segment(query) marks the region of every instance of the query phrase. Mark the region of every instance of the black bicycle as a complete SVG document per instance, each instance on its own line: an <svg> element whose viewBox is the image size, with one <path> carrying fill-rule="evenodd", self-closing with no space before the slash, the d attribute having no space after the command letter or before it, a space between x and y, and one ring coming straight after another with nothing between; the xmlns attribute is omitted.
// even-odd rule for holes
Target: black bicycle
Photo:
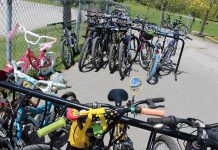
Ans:
<svg viewBox="0 0 218 150"><path fill-rule="evenodd" d="M73 60L75 56L78 52L78 39L77 35L73 32L72 33L72 29L66 26L67 24L71 23L71 26L73 23L74 25L76 20L71 20L73 21L65 22L61 22L49 24L46 26L54 26L60 24L63 26L63 36L61 38L60 51L60 55L63 63L65 67L65 69L69 69L74 63L74 60Z"/></svg>
<svg viewBox="0 0 218 150"><path fill-rule="evenodd" d="M99 24L99 20L101 17L101 16L94 14L95 15L88 14L87 17L87 21L86 21L88 25L87 28L85 36L84 36L86 39L82 48L78 65L79 70L82 72L88 71L93 69L92 59L92 54L93 40L98 36L101 34L101 29ZM86 70L84 69L85 67L86 69Z"/></svg>

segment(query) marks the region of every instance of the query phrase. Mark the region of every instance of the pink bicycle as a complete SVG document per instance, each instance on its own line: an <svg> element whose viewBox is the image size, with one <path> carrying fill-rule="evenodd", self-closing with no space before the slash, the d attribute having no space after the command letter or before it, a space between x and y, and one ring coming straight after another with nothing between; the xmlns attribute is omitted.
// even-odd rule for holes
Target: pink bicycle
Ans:
<svg viewBox="0 0 218 150"><path fill-rule="evenodd" d="M55 64L56 58L56 56L54 52L45 52L52 47L52 43L53 45L56 41L56 38L51 37L47 36L41 36L37 34L30 31L27 31L25 27L21 25L17 24L15 28L14 30L13 28L11 35L14 35L15 32L18 27L19 29L24 31L24 38L27 43L27 47L25 55L18 60L17 64L20 68L21 66L22 72L27 73L29 69L29 68L38 70L40 75L45 76L52 72ZM31 45L39 45L40 52L38 58L31 49ZM28 39L27 40L27 35L29 35L37 39L34 42ZM41 43L39 42L43 39L49 40L49 42L45 43Z"/></svg>

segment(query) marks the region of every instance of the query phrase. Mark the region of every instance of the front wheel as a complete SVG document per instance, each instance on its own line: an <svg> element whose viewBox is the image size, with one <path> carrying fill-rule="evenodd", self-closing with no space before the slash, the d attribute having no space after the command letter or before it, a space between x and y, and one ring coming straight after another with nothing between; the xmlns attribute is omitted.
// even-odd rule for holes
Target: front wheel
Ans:
<svg viewBox="0 0 218 150"><path fill-rule="evenodd" d="M154 144L153 150L164 150L162 149L167 150L179 150L178 146L173 139L167 136L163 135L156 137Z"/></svg>
<svg viewBox="0 0 218 150"><path fill-rule="evenodd" d="M101 41L102 41L100 37L96 37L93 42L92 49L92 63L95 69L98 69L96 70L100 69L103 63L103 49L102 49L103 47Z"/></svg>
<svg viewBox="0 0 218 150"><path fill-rule="evenodd" d="M35 144L33 145L29 145L22 148L22 150L52 150L50 149L54 150L58 150L57 149L53 147L52 149L49 145L45 144Z"/></svg>
<svg viewBox="0 0 218 150"><path fill-rule="evenodd" d="M117 68L118 64L118 56L119 46L118 45L120 44L113 44L110 46L109 57L109 69L111 73L115 72Z"/></svg>
<svg viewBox="0 0 218 150"><path fill-rule="evenodd" d="M156 84L158 81L158 75L156 71L157 71L157 68L159 59L159 55L157 55L159 54L155 55L154 59L153 57L152 60L150 62L149 66L148 75L147 82L150 84Z"/></svg>
<svg viewBox="0 0 218 150"><path fill-rule="evenodd" d="M142 68L146 70L148 69L149 63L152 57L152 47L146 45L144 49L143 46L140 48L139 55L139 63Z"/></svg>
<svg viewBox="0 0 218 150"><path fill-rule="evenodd" d="M130 53L128 49L128 46L123 43L125 42L121 42L120 45L119 49L118 64L118 68L121 79L124 79L128 74L131 68L132 62L131 54Z"/></svg>
<svg viewBox="0 0 218 150"><path fill-rule="evenodd" d="M64 38L61 42L60 47L60 53L61 59L65 67L65 69L69 69L73 64L73 54L74 56L73 51L72 49L68 43L69 42L65 39Z"/></svg>
<svg viewBox="0 0 218 150"><path fill-rule="evenodd" d="M83 72L84 71L83 68L89 66L87 65L91 64L91 55L92 43L92 39L93 38L90 37L86 38L86 40L84 44L81 52L79 61L78 65L79 71Z"/></svg>

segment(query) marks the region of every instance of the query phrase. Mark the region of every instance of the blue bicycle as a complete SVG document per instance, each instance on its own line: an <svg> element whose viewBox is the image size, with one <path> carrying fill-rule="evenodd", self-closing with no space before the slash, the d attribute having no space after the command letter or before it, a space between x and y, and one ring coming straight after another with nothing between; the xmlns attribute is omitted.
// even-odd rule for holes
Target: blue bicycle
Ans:
<svg viewBox="0 0 218 150"><path fill-rule="evenodd" d="M53 122L58 117L64 114L66 110L66 107L46 101L43 106L38 98L35 102L32 97L31 97L26 94L26 96L18 95L15 100L16 106L15 114L12 118L9 131L10 131L11 143L16 147L22 147L31 140L36 140L31 138L35 136L29 136L29 133L33 134L35 130L47 125ZM14 73L12 74L15 78L15 82L26 87L30 87L32 89L37 90L40 92L48 93L52 95L56 95L58 90L70 88L65 82L62 78L61 74L55 74L52 76L50 81L41 80L37 80L23 73L17 69L16 62L12 60L12 64L14 68ZM68 92L61 96L62 98L70 100L76 100L76 95L72 92Z"/></svg>

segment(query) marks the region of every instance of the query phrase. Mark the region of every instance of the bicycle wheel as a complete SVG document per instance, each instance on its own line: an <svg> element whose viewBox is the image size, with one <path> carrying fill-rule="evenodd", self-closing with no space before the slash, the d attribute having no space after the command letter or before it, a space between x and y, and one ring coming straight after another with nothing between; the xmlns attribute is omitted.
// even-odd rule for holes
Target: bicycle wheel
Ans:
<svg viewBox="0 0 218 150"><path fill-rule="evenodd" d="M163 135L156 137L154 144L154 146L153 150L179 150L179 147L178 146L173 139L167 136Z"/></svg>
<svg viewBox="0 0 218 150"><path fill-rule="evenodd" d="M131 37L130 48L131 57L132 61L135 61L137 57L138 53L139 44L139 40L136 36L132 35Z"/></svg>
<svg viewBox="0 0 218 150"><path fill-rule="evenodd" d="M115 72L117 68L118 64L118 54L119 48L118 44L113 44L110 46L109 59L109 69L111 73Z"/></svg>
<svg viewBox="0 0 218 150"><path fill-rule="evenodd" d="M96 37L93 42L92 49L92 63L95 69L97 69L97 70L101 68L103 61L103 52L102 47L103 47L101 42L101 38L100 37Z"/></svg>
<svg viewBox="0 0 218 150"><path fill-rule="evenodd" d="M63 39L61 42L60 47L60 54L62 62L64 65L66 70L70 68L73 64L73 55L74 57L73 51L69 44L68 45L68 41L67 39Z"/></svg>
<svg viewBox="0 0 218 150"><path fill-rule="evenodd" d="M46 76L52 72L53 70L54 65L55 67L56 57L56 56L54 52L49 52L44 56L47 58L41 58L40 62L40 66L39 71L40 75L45 76ZM48 64L51 63L51 65Z"/></svg>
<svg viewBox="0 0 218 150"><path fill-rule="evenodd" d="M179 34L183 35L187 35L188 33L188 27L186 25L182 24L178 26Z"/></svg>
<svg viewBox="0 0 218 150"><path fill-rule="evenodd" d="M91 55L92 41L91 37L88 37L85 42L82 49L80 56L79 62L78 65L79 71L83 72L84 71L83 69L84 67L89 65L90 63L91 65Z"/></svg>
<svg viewBox="0 0 218 150"><path fill-rule="evenodd" d="M158 75L156 73L159 59L159 55L157 55L159 54L155 55L154 59L153 57L151 61L150 60L148 75L147 82L150 84L156 84L158 81Z"/></svg>
<svg viewBox="0 0 218 150"><path fill-rule="evenodd" d="M124 43L123 40L120 44L119 50L118 63L118 68L121 79L122 79L126 78L124 77L127 76L130 70L132 64L132 60L127 47Z"/></svg>
<svg viewBox="0 0 218 150"><path fill-rule="evenodd" d="M22 148L22 150L51 150L51 147L49 145L45 144L36 144L32 145L29 145ZM57 150L57 149L53 147L52 150Z"/></svg>
<svg viewBox="0 0 218 150"><path fill-rule="evenodd" d="M140 49L139 52L139 63L142 68L146 70L148 69L149 64L152 57L152 48L146 45L146 48L144 49Z"/></svg>

